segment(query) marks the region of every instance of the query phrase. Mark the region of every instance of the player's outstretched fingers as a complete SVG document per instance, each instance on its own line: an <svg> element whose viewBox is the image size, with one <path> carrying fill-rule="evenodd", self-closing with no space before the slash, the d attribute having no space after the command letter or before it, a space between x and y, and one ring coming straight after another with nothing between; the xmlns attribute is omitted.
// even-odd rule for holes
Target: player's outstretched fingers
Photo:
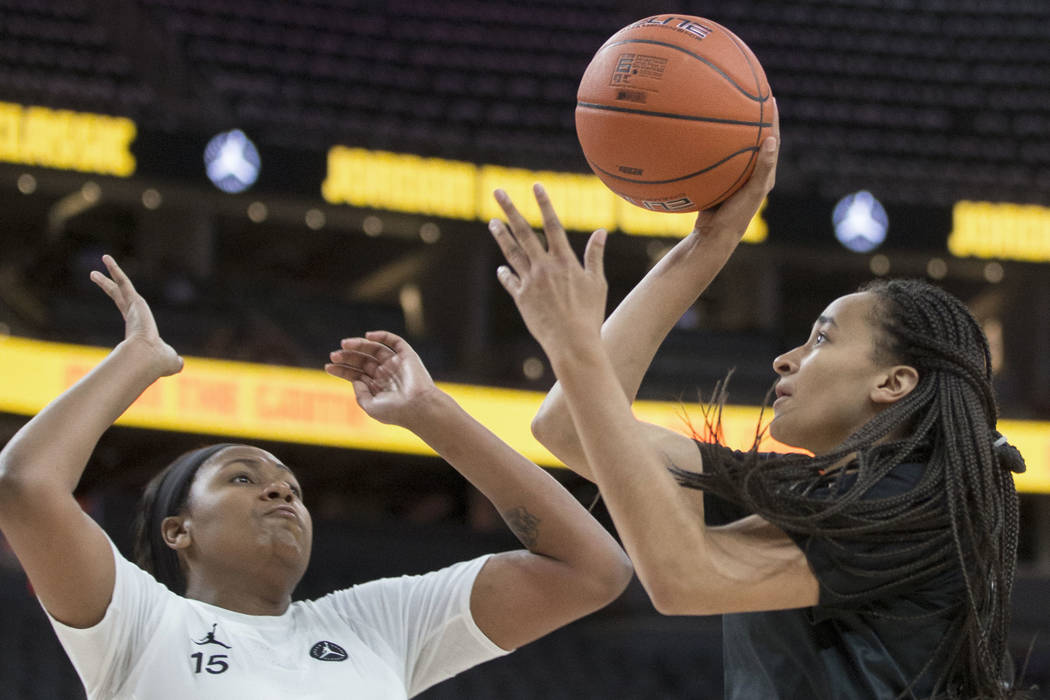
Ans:
<svg viewBox="0 0 1050 700"><path fill-rule="evenodd" d="M329 361L325 366L326 371L334 376L349 380L369 375L369 371L367 365L369 358L357 355L347 351L339 350L330 352ZM371 364L375 364L374 359Z"/></svg>
<svg viewBox="0 0 1050 700"><path fill-rule="evenodd" d="M398 377L397 368L390 363L384 363L378 367L372 379L377 386L381 387L385 390L392 390L397 388L400 384Z"/></svg>
<svg viewBox="0 0 1050 700"><path fill-rule="evenodd" d="M411 349L410 345L400 336L387 330L373 330L365 333L366 339L381 346L384 351L380 356L386 359L385 351L395 355Z"/></svg>
<svg viewBox="0 0 1050 700"><path fill-rule="evenodd" d="M354 337L341 339L339 349L331 352L329 358L332 364L340 366L351 373L343 378L352 378L373 376L378 366L384 361L394 356L393 352L389 347L366 338Z"/></svg>
<svg viewBox="0 0 1050 700"><path fill-rule="evenodd" d="M110 277L121 291L125 300L130 301L133 296L137 293L130 279L112 256L106 254L102 256L102 260L109 273Z"/></svg>
<svg viewBox="0 0 1050 700"><path fill-rule="evenodd" d="M497 268L497 278L500 283L512 297L516 300L521 290L522 282L519 276L514 273L508 265L502 265Z"/></svg>
<svg viewBox="0 0 1050 700"><path fill-rule="evenodd" d="M373 378L363 372L359 368L341 361L334 360L324 365L324 371L332 376L345 380L351 383L359 400L362 395L362 391L369 395L374 395L380 391ZM338 351L331 353L335 355Z"/></svg>
<svg viewBox="0 0 1050 700"><path fill-rule="evenodd" d="M604 254L607 237L607 231L603 229L599 229L594 231L588 240L584 253L584 267L586 271L600 277L604 277Z"/></svg>
<svg viewBox="0 0 1050 700"><path fill-rule="evenodd" d="M763 140L756 161L755 169L746 186L752 186L756 189L762 190L763 195L772 190L775 184L777 163L779 155L780 143L779 113L775 98L771 98L772 120L772 126L769 133Z"/></svg>
<svg viewBox="0 0 1050 700"><path fill-rule="evenodd" d="M749 183L753 182L756 189L760 189L765 194L772 190L775 185L777 163L778 161L779 141L777 137L770 135L763 141L756 164L755 170Z"/></svg>
<svg viewBox="0 0 1050 700"><path fill-rule="evenodd" d="M531 226L514 204L507 193L500 188L494 191L494 197L505 213L512 234L519 244L530 258L534 259L544 251L543 247Z"/></svg>
<svg viewBox="0 0 1050 700"><path fill-rule="evenodd" d="M99 287L115 302L120 306L123 304L123 296L118 286L115 282L100 271L94 270L90 272L89 279Z"/></svg>
<svg viewBox="0 0 1050 700"><path fill-rule="evenodd" d="M397 353L388 345L369 338L356 337L344 339L340 342L340 347L344 350L361 354L373 358L378 362L384 362Z"/></svg>
<svg viewBox="0 0 1050 700"><path fill-rule="evenodd" d="M106 254L102 256L102 261L108 272L108 276L103 272L95 270L90 273L89 278L123 309L125 302L129 301L128 291L135 292L130 280L111 255Z"/></svg>
<svg viewBox="0 0 1050 700"><path fill-rule="evenodd" d="M380 392L379 388L364 380L353 380L351 383L357 400L359 405L361 405L362 396L374 396Z"/></svg>
<svg viewBox="0 0 1050 700"><path fill-rule="evenodd" d="M548 250L556 250L560 253L571 252L566 233L560 221L549 196L542 184L536 183L532 188L543 219L543 228L547 238Z"/></svg>
<svg viewBox="0 0 1050 700"><path fill-rule="evenodd" d="M507 262L514 270L524 272L530 268L530 260L528 255L502 221L494 219L489 222L489 229Z"/></svg>

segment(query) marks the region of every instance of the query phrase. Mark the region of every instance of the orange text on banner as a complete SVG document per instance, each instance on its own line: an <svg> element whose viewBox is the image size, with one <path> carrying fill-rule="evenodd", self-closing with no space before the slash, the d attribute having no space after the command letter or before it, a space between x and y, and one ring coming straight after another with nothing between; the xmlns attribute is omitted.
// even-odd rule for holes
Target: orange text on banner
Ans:
<svg viewBox="0 0 1050 700"><path fill-rule="evenodd" d="M157 381L117 420L120 425L185 432L335 446L408 454L433 455L431 450L407 430L374 422L357 406L350 385L321 371L188 357L183 373ZM31 416L83 376L108 354L105 349L38 341L7 336L0 338L0 411ZM469 385L442 383L441 387L515 449L545 467L562 465L532 437L529 425L543 398L543 393ZM1015 479L1020 491L1050 493L1050 422L1001 420L998 427L1025 455L1029 470ZM688 434L690 420L699 426L702 418L697 407L679 403L638 401L633 410L640 419ZM736 449L748 449L754 437L759 414L757 407L727 406L722 420L726 443ZM768 440L761 449L785 451L785 447Z"/></svg>

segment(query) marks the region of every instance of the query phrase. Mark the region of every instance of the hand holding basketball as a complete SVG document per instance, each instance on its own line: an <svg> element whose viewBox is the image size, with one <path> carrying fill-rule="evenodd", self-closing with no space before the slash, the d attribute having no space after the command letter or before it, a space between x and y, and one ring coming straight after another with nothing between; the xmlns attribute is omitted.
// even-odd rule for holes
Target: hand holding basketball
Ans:
<svg viewBox="0 0 1050 700"><path fill-rule="evenodd" d="M762 143L753 173L742 187L724 202L716 207L703 210L699 213L694 226L694 233L702 237L719 236L724 235L734 246L746 232L749 225L775 184L780 142L779 117L774 100L773 109L772 130Z"/></svg>
<svg viewBox="0 0 1050 700"><path fill-rule="evenodd" d="M489 228L509 265L500 266L497 273L500 282L513 298L530 332L550 357L555 350L568 349L576 342L600 341L600 329L604 318L607 289L603 268L603 258L606 232L600 228L592 234L587 244L582 266L570 244L546 191L537 184L533 191L543 217L543 227L547 240L546 249L505 192L498 189L494 195L507 216L509 226L498 220L490 221Z"/></svg>

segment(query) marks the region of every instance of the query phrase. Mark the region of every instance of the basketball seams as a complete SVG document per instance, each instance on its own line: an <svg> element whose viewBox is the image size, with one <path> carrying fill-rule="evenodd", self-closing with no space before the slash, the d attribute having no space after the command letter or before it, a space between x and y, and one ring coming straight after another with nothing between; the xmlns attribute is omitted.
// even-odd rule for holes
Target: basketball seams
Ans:
<svg viewBox="0 0 1050 700"><path fill-rule="evenodd" d="M761 96L761 88L764 81L759 79L759 75L755 68L755 63L759 63L757 59L747 46L732 32L727 29L723 29L724 33L738 50L744 58L755 81L756 87L756 92ZM760 121L764 121L764 107L771 94L768 90L768 81L765 81L767 86L767 95L763 97L759 100L759 117ZM756 148L763 138L762 133L762 127L771 126L771 121L769 124L763 123L758 132L756 142Z"/></svg>
<svg viewBox="0 0 1050 700"><path fill-rule="evenodd" d="M606 170L597 165L588 159L588 163L594 170L598 171L611 178L634 184L649 185L655 185L668 184L692 178L714 169L742 154L750 152L749 165L754 159L754 155L757 150L755 147L748 147L737 151L706 167L694 172L681 176L663 180L643 180L633 179L616 174Z"/></svg>
<svg viewBox="0 0 1050 700"><path fill-rule="evenodd" d="M756 161L758 149L745 149L752 151L751 155L737 179L719 195L707 203L699 206L700 211L720 203L736 190L739 183L753 172L753 167Z"/></svg>
<svg viewBox="0 0 1050 700"><path fill-rule="evenodd" d="M759 96L758 101L763 105L769 98L769 94L762 96L762 84L764 81L760 79L758 73L755 69L755 64L757 59L746 45L732 32L727 29L723 29L724 33L738 50L744 58L755 81L756 92Z"/></svg>
<svg viewBox="0 0 1050 700"><path fill-rule="evenodd" d="M768 96L756 95L751 94L737 83L733 78L717 65L700 55L674 44L650 39L624 39L603 46L601 51L626 44L635 43L656 45L682 52L706 65L717 73L727 82L748 99L761 103L768 99Z"/></svg>
<svg viewBox="0 0 1050 700"><path fill-rule="evenodd" d="M654 111L588 102L577 101L577 109L582 107L599 110L675 119L733 125L749 126L762 128L772 126L772 122L737 120L714 117L709 117L686 115Z"/></svg>
<svg viewBox="0 0 1050 700"><path fill-rule="evenodd" d="M745 59L755 81L757 94L761 95L762 82L766 82L767 94L759 100L759 119L764 122L764 107L771 94L768 85L768 81L760 78L755 66L758 60L749 47L730 30L723 28L725 34ZM699 208L704 209L719 203L737 188L737 184L743 179L750 176L756 161L759 146L763 139L763 127L772 126L771 122L767 124L763 123L758 130L756 137L756 148L735 182L721 194L709 203Z"/></svg>

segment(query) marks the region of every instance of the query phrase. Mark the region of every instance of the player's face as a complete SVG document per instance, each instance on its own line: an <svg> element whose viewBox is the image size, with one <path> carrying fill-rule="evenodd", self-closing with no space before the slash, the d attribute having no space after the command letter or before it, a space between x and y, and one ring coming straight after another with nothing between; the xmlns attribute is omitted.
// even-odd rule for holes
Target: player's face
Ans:
<svg viewBox="0 0 1050 700"><path fill-rule="evenodd" d="M875 329L872 324L875 297L869 293L856 293L839 298L830 304L817 320L806 343L776 358L773 367L780 376L776 389L777 399L773 405L774 418L770 426L770 434L779 441L820 454L831 450L879 412L881 405L872 400L873 393L885 377L884 368L875 362Z"/></svg>
<svg viewBox="0 0 1050 700"><path fill-rule="evenodd" d="M312 519L303 502L301 487L291 471L268 451L245 445L227 447L208 459L198 470L190 490L183 525L189 534L191 544L184 554L192 572L198 568L211 572L221 572L281 579L286 576L298 583L309 561L312 543Z"/></svg>

